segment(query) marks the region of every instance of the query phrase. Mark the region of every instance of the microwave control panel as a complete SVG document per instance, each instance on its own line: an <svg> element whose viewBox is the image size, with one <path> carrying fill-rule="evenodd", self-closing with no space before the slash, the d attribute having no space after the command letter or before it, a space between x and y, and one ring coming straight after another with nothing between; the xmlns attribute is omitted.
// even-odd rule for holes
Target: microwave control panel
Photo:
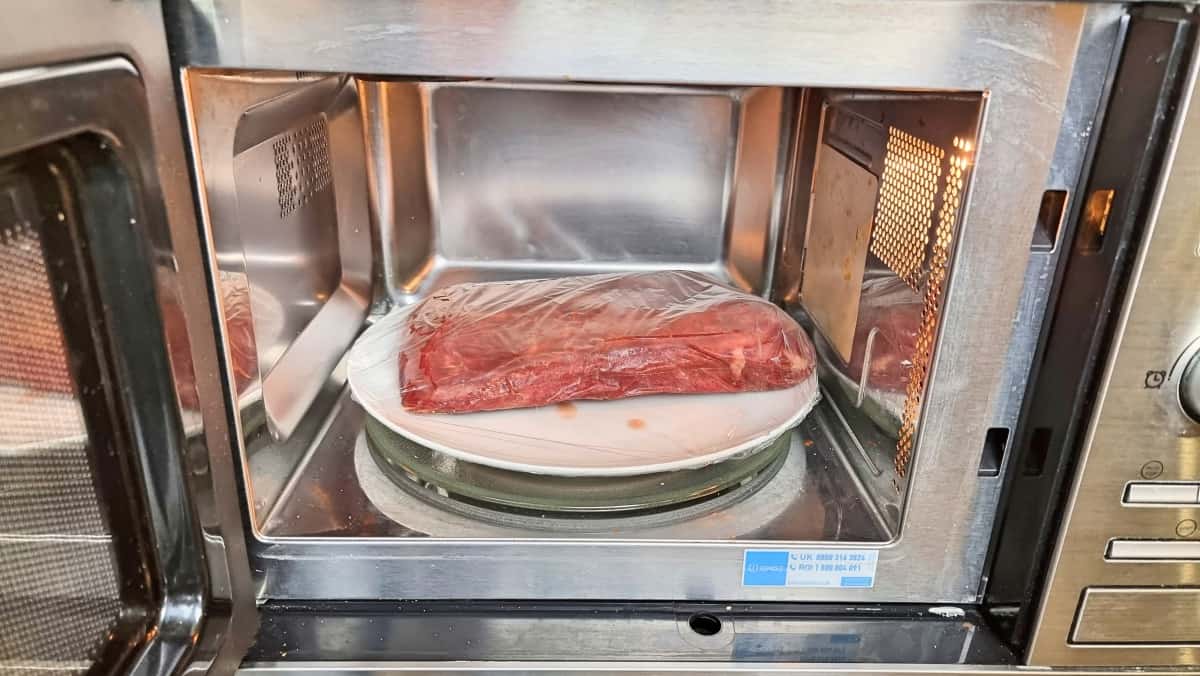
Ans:
<svg viewBox="0 0 1200 676"><path fill-rule="evenodd" d="M1161 189L1151 207L1101 378L1091 420L1086 430L1027 659L1032 666L1162 666L1195 665L1200 659L1200 478L1200 108L1194 100L1182 113L1174 146L1163 169Z"/></svg>

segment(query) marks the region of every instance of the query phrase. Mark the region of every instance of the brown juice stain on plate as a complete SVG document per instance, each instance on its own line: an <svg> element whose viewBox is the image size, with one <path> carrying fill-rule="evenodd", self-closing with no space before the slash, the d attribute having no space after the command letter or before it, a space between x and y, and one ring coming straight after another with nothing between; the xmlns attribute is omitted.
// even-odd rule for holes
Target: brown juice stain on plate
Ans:
<svg viewBox="0 0 1200 676"><path fill-rule="evenodd" d="M555 405L558 412L559 416L565 419L570 419L575 417L577 413L577 408L575 404L571 402L561 402Z"/></svg>
<svg viewBox="0 0 1200 676"><path fill-rule="evenodd" d="M635 430L639 430L646 427L646 423L643 419L637 418L632 418L627 421L628 427Z"/></svg>

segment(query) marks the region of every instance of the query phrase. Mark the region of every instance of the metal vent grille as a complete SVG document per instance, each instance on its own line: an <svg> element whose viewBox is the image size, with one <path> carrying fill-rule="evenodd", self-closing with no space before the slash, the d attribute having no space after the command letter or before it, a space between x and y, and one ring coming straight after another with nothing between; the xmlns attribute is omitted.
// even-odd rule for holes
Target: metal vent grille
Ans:
<svg viewBox="0 0 1200 676"><path fill-rule="evenodd" d="M75 394L39 232L40 217L29 182L18 175L0 175L0 299L0 416L0 672L37 670L41 673L59 673L87 669L117 622L121 606L112 541L102 515L89 460L88 440L81 407ZM53 215L47 227L53 227L66 217Z"/></svg>
<svg viewBox="0 0 1200 676"><path fill-rule="evenodd" d="M329 187L332 181L332 171L330 163L328 126L325 117L319 117L309 124L277 138L272 145L274 158L280 218L287 217L308 202L313 196Z"/></svg>
<svg viewBox="0 0 1200 676"><path fill-rule="evenodd" d="M910 286L919 291L921 274L925 260L937 192L942 179L944 150L924 140L895 128L890 127L870 251Z"/></svg>
<svg viewBox="0 0 1200 676"><path fill-rule="evenodd" d="M916 429L936 339L941 302L947 277L951 246L965 183L966 171L969 166L970 143L956 137L952 143L957 151L948 158L933 242L929 252L928 271L924 286L922 317L916 341L896 449L895 466L897 477L902 478L906 475L915 441Z"/></svg>

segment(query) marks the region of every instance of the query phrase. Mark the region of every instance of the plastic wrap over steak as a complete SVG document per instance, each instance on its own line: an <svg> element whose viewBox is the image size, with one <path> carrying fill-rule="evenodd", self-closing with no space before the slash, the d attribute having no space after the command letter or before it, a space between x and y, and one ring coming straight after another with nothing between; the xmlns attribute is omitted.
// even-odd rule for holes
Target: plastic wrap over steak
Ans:
<svg viewBox="0 0 1200 676"><path fill-rule="evenodd" d="M868 339L872 330L877 333L872 345L867 386L869 390L885 392L905 392L910 377L923 315L922 299L899 278L887 277L864 282L848 375L855 382L860 382Z"/></svg>
<svg viewBox="0 0 1200 676"><path fill-rule="evenodd" d="M579 399L604 400L661 393L723 393L788 388L805 380L815 368L812 345L800 326L780 309L764 299L729 288L704 275L692 272L662 271L512 282L462 284L442 289L413 308L399 357L402 404L412 411L449 413L532 407Z"/></svg>

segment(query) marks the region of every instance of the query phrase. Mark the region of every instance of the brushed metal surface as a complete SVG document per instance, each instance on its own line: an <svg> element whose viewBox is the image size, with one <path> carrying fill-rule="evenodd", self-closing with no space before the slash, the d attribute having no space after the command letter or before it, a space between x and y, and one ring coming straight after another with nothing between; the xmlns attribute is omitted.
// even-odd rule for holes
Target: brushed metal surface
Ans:
<svg viewBox="0 0 1200 676"><path fill-rule="evenodd" d="M786 150L785 93L780 87L669 87L649 85L385 81L362 77L358 83L369 136L368 152L385 290L396 302L406 302L451 283L634 269L697 268L756 293L767 291L779 218L782 166L779 155Z"/></svg>
<svg viewBox="0 0 1200 676"><path fill-rule="evenodd" d="M1200 334L1200 304L1196 304L1196 290L1200 288L1200 258L1195 255L1200 219L1200 203L1195 198L1195 187L1200 180L1200 107L1194 106L1195 66L1193 61L1188 94L1176 123L1164 181L1160 184L1133 272L1100 388L1101 394L1085 438L1076 478L1063 520L1063 527L1051 566L1028 659L1033 665L1195 665L1200 654L1195 648L1160 645L1107 647L1072 645L1069 640L1083 590L1088 587L1169 587L1193 585L1200 579L1200 563L1181 561L1110 561L1104 555L1112 538L1136 538L1160 540L1195 539L1200 506L1171 505L1158 508L1130 508L1122 505L1126 482L1139 480L1200 481L1200 428L1180 410L1177 390L1182 364L1178 358ZM1112 629L1089 628L1093 635L1115 634L1128 621L1120 615L1109 615ZM1166 371L1162 387L1147 386L1152 371Z"/></svg>
<svg viewBox="0 0 1200 676"><path fill-rule="evenodd" d="M233 312L246 309L229 307L225 293L217 293L226 362L250 373L250 382L236 394L239 434L246 449L269 448L270 465L293 467L313 438L289 439L298 430L313 430L307 419L328 416L331 399L320 395L336 377L334 371L364 323L372 295L373 258L363 126L355 83L346 78L313 76L234 76L221 73L192 71L184 77L193 138L193 158L199 168L202 219L208 232L213 265L223 279L245 279L249 292L253 328L247 351L234 348ZM255 510L251 525L258 527L274 505L287 474L254 472L266 459L250 457L244 467ZM256 423L265 418L269 440Z"/></svg>
<svg viewBox="0 0 1200 676"><path fill-rule="evenodd" d="M1160 644L1183 643L1196 644L1200 649L1200 625L1195 621L1200 614L1200 589L1125 588L1117 589L1090 588L1085 591L1072 635L1072 642L1083 644L1110 644L1139 643ZM1113 618L1121 618L1121 622L1114 622Z"/></svg>
<svg viewBox="0 0 1200 676"><path fill-rule="evenodd" d="M417 84L365 79L360 77L358 83L365 128L370 209L379 232L378 271L384 289L397 296L413 295L438 262L434 255L433 200L427 168L428 138L423 120L425 112L421 88Z"/></svg>
<svg viewBox="0 0 1200 676"><path fill-rule="evenodd" d="M721 92L593 86L537 86L482 84L429 85L427 91L435 172L433 177L439 254L451 260L571 262L707 263L720 258L726 196L723 188L732 169L730 136L735 130L735 98Z"/></svg>
<svg viewBox="0 0 1200 676"><path fill-rule="evenodd" d="M325 78L242 110L234 133L232 168L238 214L237 223L217 222L211 227L236 231L242 246L240 253L249 284L263 403L270 432L280 440L293 433L362 325L369 304L372 260L361 120L355 86L343 78ZM239 251L225 250L217 252L217 265L227 264ZM192 95L197 106L207 106L198 84ZM205 175L223 170L224 166L205 166ZM208 126L197 126L198 137L207 135ZM236 264L221 271L239 272Z"/></svg>
<svg viewBox="0 0 1200 676"><path fill-rule="evenodd" d="M727 197L727 227L723 238L724 262L723 267L731 281L737 285L765 296L771 288L775 262L775 252L783 219L782 204L790 128L795 98L794 92L776 87L745 88L738 92L737 126L731 189Z"/></svg>
<svg viewBox="0 0 1200 676"><path fill-rule="evenodd" d="M24 121L5 124L0 145L33 146L32 137L47 124L62 124L51 135L58 138L84 127L100 132L108 125L131 143L122 148L138 172L144 199L154 217L143 225L153 251L160 310L163 315L182 309L183 322L166 332L177 389L177 401L161 401L162 407L177 407L184 418L200 416L204 424L189 441L184 485L158 486L168 503L183 491L191 497L207 557L199 563L207 570L214 601L233 612L213 612L205 618L205 630L187 637L192 665L232 672L249 642L256 621L235 472L235 459L229 449L225 399L213 341L209 298L191 192L161 3L152 1L78 3L56 0L6 7L4 21L0 23L0 70L27 69L43 76L51 74L50 64L68 64L85 77L89 60L118 58L121 79L131 85L105 89L105 108L129 111L137 95L148 113L142 116L114 113L109 121L87 120L78 111L37 96L28 99L45 107L42 113ZM161 636L187 629L185 614L161 616ZM150 669L168 667L167 652L147 653L140 664ZM180 377L189 359L194 378ZM72 95L84 93L86 86L73 90ZM168 504L163 507L173 514L179 512ZM162 449L148 448L150 455Z"/></svg>
<svg viewBox="0 0 1200 676"><path fill-rule="evenodd" d="M475 6L364 2L333 12L278 2L217 2L171 3L180 12L202 17L209 31L191 33L180 46L185 64L374 73L384 75L697 84L838 86L987 92L986 115L943 314L944 327L934 362L899 539L881 550L879 582L872 592L787 590L769 593L770 598L929 599L952 602L976 599L995 495L982 493L976 470L984 435L996 406L1037 207L1064 112L1064 101L1086 13L1097 12L1110 21L1114 10L1067 4L978 2L924 3L884 10L868 1L771 6L701 5L674 12L632 3L592 3L564 12L552 3L496 1ZM724 543L603 543L594 549L548 541L355 542L351 539L311 539L269 542L280 563L264 575L264 595L280 592L362 596L415 595L523 596L733 598L767 593L740 588L735 575L741 549ZM331 576L320 573L350 552L375 574ZM665 574L634 577L614 574L635 561ZM918 575L910 571L914 561L946 562ZM483 563L501 558L506 574ZM414 569L435 571L430 575L411 576ZM587 575L567 574L582 565ZM861 43L879 47L863 53Z"/></svg>
<svg viewBox="0 0 1200 676"><path fill-rule="evenodd" d="M1083 178L1082 173L1118 37L1123 29L1119 18L1125 10L1117 5L1094 6L1089 9L1082 29L1076 64L1069 87L1064 116L1044 190L1066 190L1068 203L1075 198L1073 191ZM1055 271L1066 247L1057 244L1048 251L1037 246L1030 254L1001 382L993 413L993 427L1016 431L1046 308L1055 281ZM988 579L988 593L994 599L1019 600L1025 593L1022 575L1000 575ZM1004 478L1015 454L1006 449L1001 459L1000 473L994 481L981 480L980 501L994 506L1000 503ZM1032 509L1016 507L1012 512L1018 520L1039 517ZM997 559L993 565L1009 566L1011 561ZM1009 551L1016 557L1024 557L1019 547ZM977 540L976 545L986 548L995 544Z"/></svg>

